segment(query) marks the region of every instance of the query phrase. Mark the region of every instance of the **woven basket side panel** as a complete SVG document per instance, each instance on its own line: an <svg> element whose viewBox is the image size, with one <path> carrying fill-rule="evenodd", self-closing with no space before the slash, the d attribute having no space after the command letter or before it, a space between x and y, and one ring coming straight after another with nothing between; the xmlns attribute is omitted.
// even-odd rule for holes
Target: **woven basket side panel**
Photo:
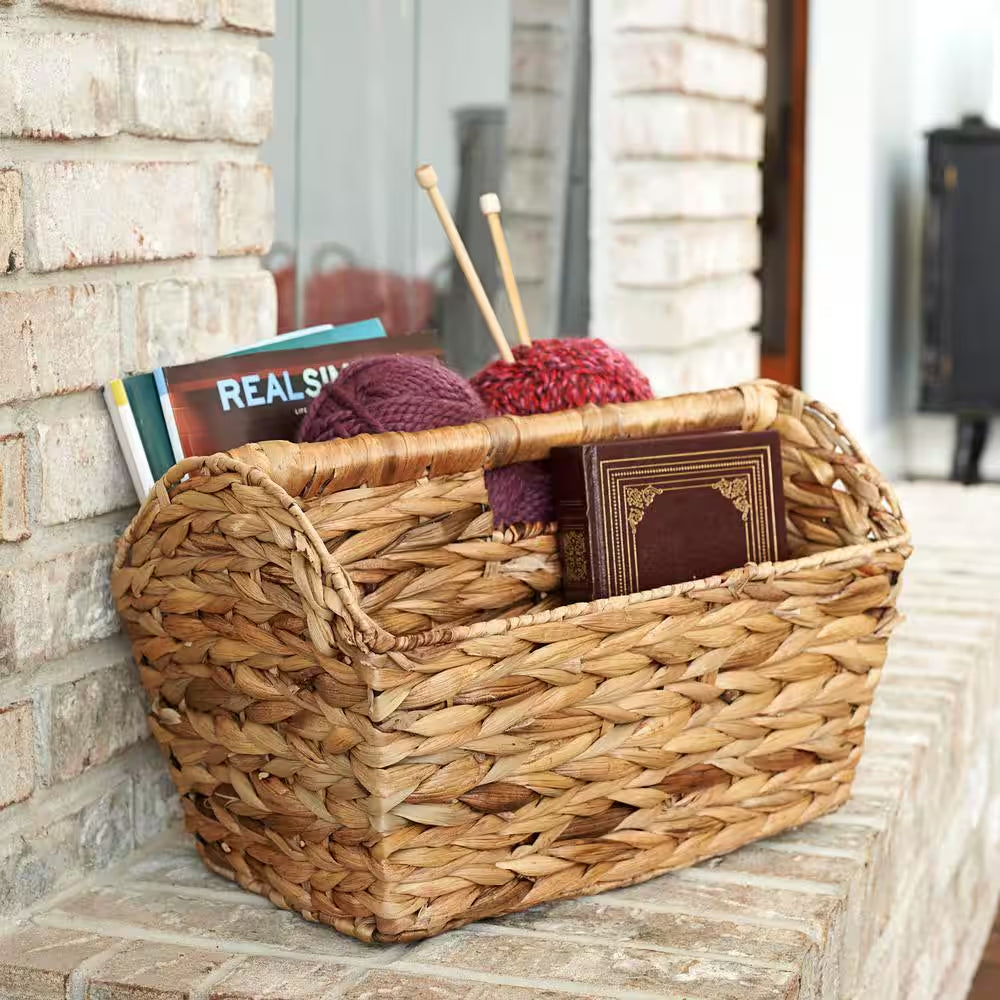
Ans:
<svg viewBox="0 0 1000 1000"><path fill-rule="evenodd" d="M381 877L375 933L386 940L435 932L472 919L582 892L596 892L724 852L825 812L846 799L895 614L892 609L902 554L890 552L862 567L796 573L735 595L726 588L630 606L627 625L618 611L590 614L583 620L528 627L412 660L408 674L377 694L373 709L381 730L394 735L383 748L380 792L367 806L387 836L378 847Z"/></svg>
<svg viewBox="0 0 1000 1000"><path fill-rule="evenodd" d="M560 575L555 536L550 530L494 532L482 470L383 487L360 487L303 501L303 509L329 550L356 586L362 608L382 627L396 635L412 634L440 625L459 625L501 617L509 617L557 606Z"/></svg>
<svg viewBox="0 0 1000 1000"><path fill-rule="evenodd" d="M190 829L199 831L208 850L223 855L219 844L238 826L249 857L281 867L275 837L298 852L305 843L321 844L327 857L338 844L349 848L371 839L371 820L361 804L368 793L358 781L350 752L363 742L365 730L356 720L357 706L366 706L370 693L364 677L338 649L350 645L352 634L308 541L274 493L248 483L245 476L225 471L195 476L171 490L169 504L151 500L140 513L112 581L113 592L151 703L149 726L166 757L174 783L183 798ZM250 877L241 855L230 858L237 877ZM304 905L290 881L280 889L290 901Z"/></svg>

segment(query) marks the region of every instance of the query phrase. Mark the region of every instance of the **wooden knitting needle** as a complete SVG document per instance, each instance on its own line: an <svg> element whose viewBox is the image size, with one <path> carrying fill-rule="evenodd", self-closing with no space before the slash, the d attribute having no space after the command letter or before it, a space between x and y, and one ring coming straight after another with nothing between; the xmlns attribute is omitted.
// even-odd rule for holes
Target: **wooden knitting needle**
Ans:
<svg viewBox="0 0 1000 1000"><path fill-rule="evenodd" d="M495 193L482 194L480 201L480 208L487 220L508 298L510 303L520 343L528 347L532 343L522 302L513 269L510 255L500 219L501 206L499 196Z"/></svg>
<svg viewBox="0 0 1000 1000"><path fill-rule="evenodd" d="M426 190L476 302L482 314L490 333L503 360L513 363L515 359L493 308L448 208L437 186L438 178L433 166L427 164L417 167L416 177L420 186Z"/></svg>

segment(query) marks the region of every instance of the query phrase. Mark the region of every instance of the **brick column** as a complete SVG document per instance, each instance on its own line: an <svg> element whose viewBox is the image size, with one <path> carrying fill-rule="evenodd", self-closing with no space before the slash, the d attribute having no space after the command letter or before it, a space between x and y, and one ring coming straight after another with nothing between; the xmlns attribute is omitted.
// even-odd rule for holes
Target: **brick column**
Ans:
<svg viewBox="0 0 1000 1000"><path fill-rule="evenodd" d="M274 0L0 0L0 396L0 740L4 762L0 779L0 919L51 891L80 871L109 864L161 829L172 807L163 764L149 749L139 686L106 584L115 538L131 516L135 500L98 388L106 379L127 371L207 356L275 333L273 282L256 259L270 244L273 214L270 172L256 163L256 146L270 130L272 68L257 39L273 30Z"/></svg>
<svg viewBox="0 0 1000 1000"><path fill-rule="evenodd" d="M511 0L511 51L510 102L508 107L503 217L531 336L539 339L558 336L567 175L569 165L574 88L574 48L579 19L585 6L576 0ZM498 311L505 330L513 337L516 328L504 293L498 293Z"/></svg>
<svg viewBox="0 0 1000 1000"><path fill-rule="evenodd" d="M627 350L648 374L661 395L729 384L754 376L758 371L759 337L751 331L759 319L760 290L754 273L759 265L760 160L763 154L763 119L758 109L764 94L765 0L611 0L592 4L593 45L591 175L592 332Z"/></svg>

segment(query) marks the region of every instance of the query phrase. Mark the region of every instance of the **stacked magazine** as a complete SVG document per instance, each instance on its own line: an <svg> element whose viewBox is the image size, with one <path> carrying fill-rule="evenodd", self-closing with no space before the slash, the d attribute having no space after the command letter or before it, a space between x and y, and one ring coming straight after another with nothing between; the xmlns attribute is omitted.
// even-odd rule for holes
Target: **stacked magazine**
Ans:
<svg viewBox="0 0 1000 1000"><path fill-rule="evenodd" d="M396 353L442 355L437 338L429 332L389 338L378 318L340 326L325 325L292 332L203 361L157 368L153 371L112 380L105 388L105 400L139 500L144 500L151 487L172 465L184 458L225 451L253 441L294 439L299 423L324 384L334 380L341 369L357 358Z"/></svg>

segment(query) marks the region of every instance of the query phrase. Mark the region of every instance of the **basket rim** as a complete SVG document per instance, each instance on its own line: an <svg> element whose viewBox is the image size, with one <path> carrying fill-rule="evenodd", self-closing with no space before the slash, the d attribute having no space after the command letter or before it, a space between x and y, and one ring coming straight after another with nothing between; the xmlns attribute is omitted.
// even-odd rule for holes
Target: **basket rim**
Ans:
<svg viewBox="0 0 1000 1000"><path fill-rule="evenodd" d="M791 401L793 411L811 408L824 417L851 448L858 473L874 485L903 530L853 546L836 547L794 559L746 565L721 575L588 602L580 602L526 615L491 619L459 626L439 626L406 635L396 635L376 623L362 607L355 588L296 499L270 476L270 462L252 464L226 453L188 458L174 465L155 485L117 543L112 573L123 569L129 547L148 522L173 502L171 490L187 492L181 481L192 472L233 473L248 485L261 488L283 504L309 542L325 578L331 585L341 607L327 609L344 620L353 644L361 653L404 653L414 649L453 644L497 635L513 630L620 610L669 598L725 588L736 596L750 583L771 581L797 572L831 567L850 568L865 564L875 555L908 547L911 538L895 494L832 410L795 388L764 380L737 387L744 402L744 429L770 426L777 416L780 395ZM467 426L484 428L513 420L515 429L538 419L537 417L497 418ZM444 428L412 435L395 432L393 437L443 436L455 428ZM732 388L697 394L701 398L732 396ZM646 404L623 404L612 408L617 411ZM369 440L390 435L361 435ZM322 442L323 446L339 445L345 442Z"/></svg>

